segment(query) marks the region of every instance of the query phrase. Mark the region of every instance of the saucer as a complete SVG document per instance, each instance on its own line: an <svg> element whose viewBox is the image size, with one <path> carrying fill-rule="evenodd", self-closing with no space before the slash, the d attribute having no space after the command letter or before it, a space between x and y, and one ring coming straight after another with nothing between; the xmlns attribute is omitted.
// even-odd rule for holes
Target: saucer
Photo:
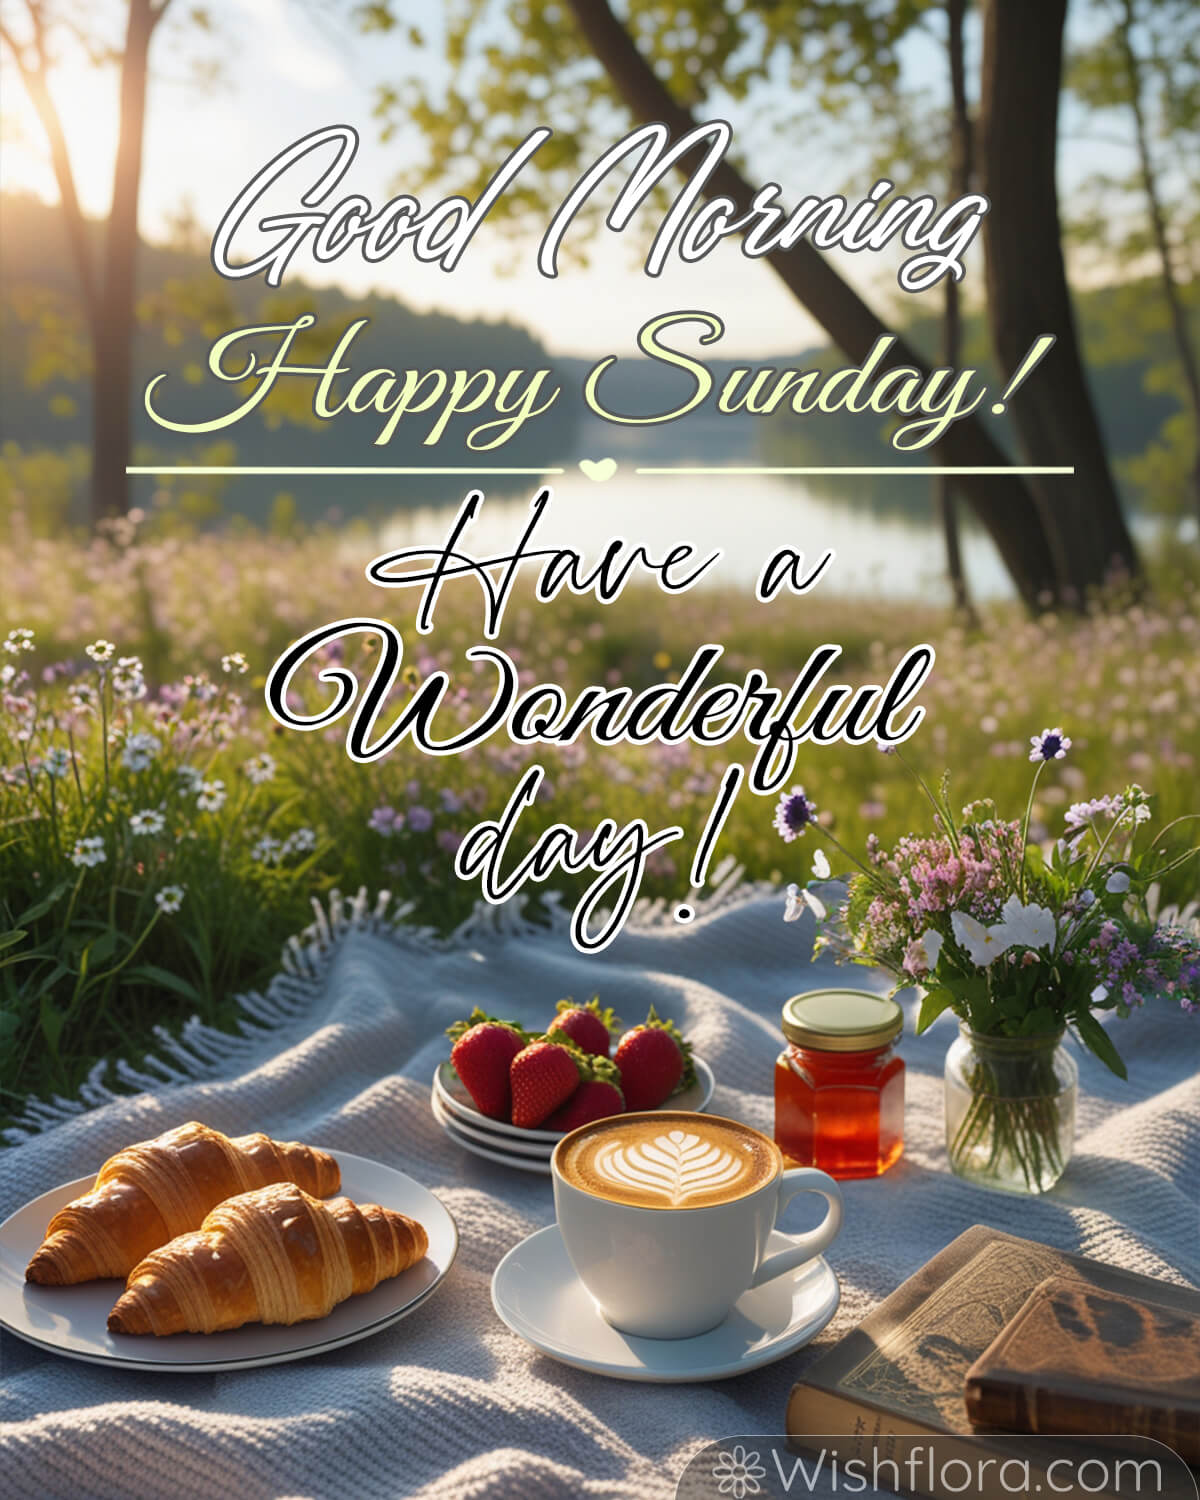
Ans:
<svg viewBox="0 0 1200 1500"><path fill-rule="evenodd" d="M742 1374L796 1351L823 1330L837 1310L841 1294L836 1276L822 1257L743 1294L723 1323L708 1333L677 1341L642 1338L618 1332L604 1320L575 1274L556 1223L528 1237L507 1254L497 1267L492 1280L492 1301L497 1314L510 1329L546 1355L585 1371L632 1381L668 1383L713 1381ZM773 1230L767 1251L786 1249L789 1237Z"/></svg>

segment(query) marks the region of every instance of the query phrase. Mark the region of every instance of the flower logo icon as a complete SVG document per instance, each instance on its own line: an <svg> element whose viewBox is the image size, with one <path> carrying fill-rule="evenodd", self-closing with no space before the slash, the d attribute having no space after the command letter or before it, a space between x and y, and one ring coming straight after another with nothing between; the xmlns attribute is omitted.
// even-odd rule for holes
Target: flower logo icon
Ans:
<svg viewBox="0 0 1200 1500"><path fill-rule="evenodd" d="M733 1496L733 1500L744 1500L747 1495L759 1495L762 1491L758 1480L766 1475L766 1470L759 1462L758 1451L748 1451L738 1444L731 1452L721 1450L711 1472L720 1494Z"/></svg>

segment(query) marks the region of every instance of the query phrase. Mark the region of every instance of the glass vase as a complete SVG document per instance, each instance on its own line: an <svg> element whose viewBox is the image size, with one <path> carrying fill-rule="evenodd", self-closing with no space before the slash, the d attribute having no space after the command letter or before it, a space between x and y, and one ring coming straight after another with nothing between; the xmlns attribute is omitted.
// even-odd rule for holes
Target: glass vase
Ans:
<svg viewBox="0 0 1200 1500"><path fill-rule="evenodd" d="M1063 1031L1023 1038L983 1036L960 1024L960 1034L947 1053L944 1077L945 1130L950 1164L956 1174L983 1187L1022 1195L1046 1192L1061 1176L1073 1151L1078 1071L1074 1060L1062 1045Z"/></svg>

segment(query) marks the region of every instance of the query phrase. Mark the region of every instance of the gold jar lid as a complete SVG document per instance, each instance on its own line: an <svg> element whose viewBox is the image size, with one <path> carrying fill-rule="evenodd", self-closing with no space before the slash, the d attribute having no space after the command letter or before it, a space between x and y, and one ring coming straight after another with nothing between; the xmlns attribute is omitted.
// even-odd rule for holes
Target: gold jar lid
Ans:
<svg viewBox="0 0 1200 1500"><path fill-rule="evenodd" d="M903 1013L897 1001L869 992L847 989L822 989L794 996L785 1003L782 1012L782 1030L788 1041L799 1046L821 1051L844 1052L866 1051L884 1046L900 1034L903 1026Z"/></svg>

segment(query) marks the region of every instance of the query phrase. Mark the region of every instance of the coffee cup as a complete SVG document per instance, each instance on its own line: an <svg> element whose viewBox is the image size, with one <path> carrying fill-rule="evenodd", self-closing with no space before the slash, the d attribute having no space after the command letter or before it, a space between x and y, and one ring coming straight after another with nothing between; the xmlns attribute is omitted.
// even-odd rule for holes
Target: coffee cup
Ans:
<svg viewBox="0 0 1200 1500"><path fill-rule="evenodd" d="M744 1292L805 1265L829 1246L842 1226L842 1198L837 1182L817 1168L784 1169L782 1154L773 1139L740 1122L695 1112L659 1110L615 1116L580 1127L558 1142L551 1160L557 1221L571 1265L608 1323L629 1335L663 1339L694 1337L721 1324ZM787 1236L787 1246L767 1254L768 1240L782 1210L796 1195L807 1191L821 1195L829 1206L820 1225L806 1233Z"/></svg>

